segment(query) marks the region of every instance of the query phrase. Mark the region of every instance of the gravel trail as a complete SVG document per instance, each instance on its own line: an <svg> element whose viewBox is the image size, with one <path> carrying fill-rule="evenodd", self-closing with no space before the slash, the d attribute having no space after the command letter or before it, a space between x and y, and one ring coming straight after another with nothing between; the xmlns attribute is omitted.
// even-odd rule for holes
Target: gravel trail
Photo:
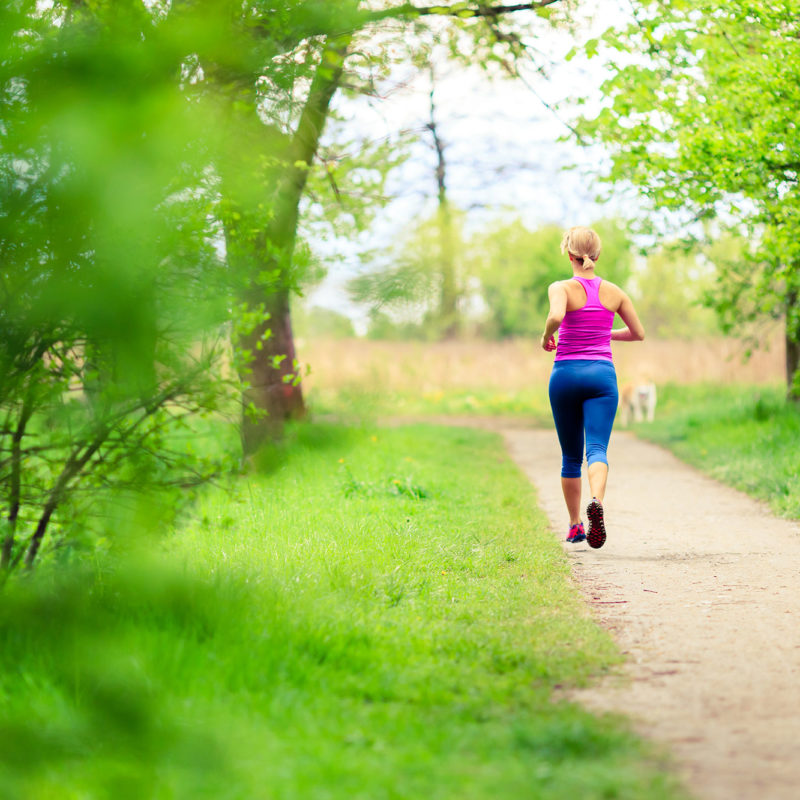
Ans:
<svg viewBox="0 0 800 800"><path fill-rule="evenodd" d="M591 709L620 712L632 717L638 731L669 749L689 790L703 800L797 800L800 791L800 524L773 517L766 506L706 477L662 449L615 430L609 449L610 473L605 505L608 542L597 552L584 544L567 546L574 577L599 622L610 631L628 659L623 671L571 696ZM540 501L559 539L566 535L566 518L559 483L560 453L554 431L501 429L510 453L537 488ZM583 507L590 499L585 482Z"/></svg>

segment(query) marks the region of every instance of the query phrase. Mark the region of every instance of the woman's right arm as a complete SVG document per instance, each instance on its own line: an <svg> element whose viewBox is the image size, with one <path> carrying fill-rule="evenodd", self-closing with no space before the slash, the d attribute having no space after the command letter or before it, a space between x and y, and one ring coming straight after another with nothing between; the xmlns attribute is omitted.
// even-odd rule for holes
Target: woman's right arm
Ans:
<svg viewBox="0 0 800 800"><path fill-rule="evenodd" d="M622 291L622 299L618 308L617 312L627 327L611 330L611 339L617 341L640 341L644 339L645 335L645 331L644 327L639 319L633 304L627 294Z"/></svg>
<svg viewBox="0 0 800 800"><path fill-rule="evenodd" d="M548 294L550 305L549 311L541 341L541 345L544 350L549 352L556 349L556 344L554 336L565 316L567 307L567 292L561 281L551 284L548 288Z"/></svg>

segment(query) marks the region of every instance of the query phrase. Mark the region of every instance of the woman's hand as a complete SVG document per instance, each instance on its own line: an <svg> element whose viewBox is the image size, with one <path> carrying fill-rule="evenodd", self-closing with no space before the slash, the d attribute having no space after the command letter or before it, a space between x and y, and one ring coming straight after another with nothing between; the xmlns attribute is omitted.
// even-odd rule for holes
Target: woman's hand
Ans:
<svg viewBox="0 0 800 800"><path fill-rule="evenodd" d="M556 343L554 335L547 337L547 335L543 333L541 340L541 345L543 349L548 352L553 352L556 348Z"/></svg>

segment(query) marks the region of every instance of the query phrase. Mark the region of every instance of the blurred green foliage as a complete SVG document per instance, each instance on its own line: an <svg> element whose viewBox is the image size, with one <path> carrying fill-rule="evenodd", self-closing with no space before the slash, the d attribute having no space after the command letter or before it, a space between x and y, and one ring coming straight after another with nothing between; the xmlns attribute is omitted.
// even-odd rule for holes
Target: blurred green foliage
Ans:
<svg viewBox="0 0 800 800"><path fill-rule="evenodd" d="M547 290L550 283L570 277L571 271L567 257L560 252L560 245L564 230L557 225L546 225L531 231L518 217L507 221L499 218L471 235L465 229L465 214L453 211L452 216L452 251L456 269L461 331L492 339L539 335L549 307ZM377 256L367 265L370 269L352 280L349 287L352 298L370 308L371 323L367 335L372 338L408 338L437 339L440 335L438 304L441 296L440 253L442 247L440 228L435 215L417 223L399 235L388 251ZM613 220L601 220L593 224L603 242L603 251L597 272L603 277L627 288L632 273L633 257L632 245L620 222Z"/></svg>
<svg viewBox="0 0 800 800"><path fill-rule="evenodd" d="M342 339L355 336L353 323L349 317L333 309L314 305L296 304L293 321L295 334L300 338L309 337L313 338Z"/></svg>
<svg viewBox="0 0 800 800"><path fill-rule="evenodd" d="M181 440L181 430L200 413L230 409L232 385L222 370L230 279L214 247L207 167L213 140L215 108L207 104L188 102L180 81L187 29L164 24L155 9L133 1L93 4L14 2L0 9L0 287L0 508L6 520L1 563L6 569L35 560L52 522L58 530L53 545L74 544L76 526L86 528L88 511L104 506L104 491L187 487L224 468L226 454L205 458Z"/></svg>
<svg viewBox="0 0 800 800"><path fill-rule="evenodd" d="M518 219L506 223L500 222L474 237L470 255L474 273L480 279L481 293L487 308L484 329L490 336L500 338L512 336L540 336L549 308L548 287L553 282L570 278L572 271L567 255L561 253L560 247L564 229L554 225L547 225L531 231ZM603 246L596 272L605 279L625 287L630 276L633 257L630 241L621 225L611 220L601 220L590 225L599 234Z"/></svg>
<svg viewBox="0 0 800 800"><path fill-rule="evenodd" d="M698 249L688 250L680 243L666 243L650 250L636 265L630 287L630 292L638 314L646 329L648 338L669 339L689 339L719 334L720 330L718 316L704 301L708 294L712 292L717 282L721 265L718 261L712 262ZM739 330L737 334L741 337L745 331Z"/></svg>

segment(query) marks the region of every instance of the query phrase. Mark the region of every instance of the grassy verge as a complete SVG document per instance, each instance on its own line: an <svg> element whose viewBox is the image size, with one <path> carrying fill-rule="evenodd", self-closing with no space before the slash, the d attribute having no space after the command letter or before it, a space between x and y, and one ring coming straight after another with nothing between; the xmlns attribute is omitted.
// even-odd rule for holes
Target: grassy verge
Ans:
<svg viewBox="0 0 800 800"><path fill-rule="evenodd" d="M786 404L783 386L754 387L709 385L669 386L660 389L657 417L654 423L635 425L637 435L668 447L683 459L720 480L768 502L777 514L800 519L800 408Z"/></svg>
<svg viewBox="0 0 800 800"><path fill-rule="evenodd" d="M258 473L203 496L192 519L154 557L139 556L124 569L100 565L91 573L46 573L7 587L0 610L0 796L27 798L343 798L675 798L679 792L619 720L595 717L552 696L555 687L581 684L620 660L610 639L590 620L568 579L565 558L535 506L531 487L505 456L498 437L480 432L419 426L375 431L308 425L295 430L290 447L265 454Z"/></svg>

